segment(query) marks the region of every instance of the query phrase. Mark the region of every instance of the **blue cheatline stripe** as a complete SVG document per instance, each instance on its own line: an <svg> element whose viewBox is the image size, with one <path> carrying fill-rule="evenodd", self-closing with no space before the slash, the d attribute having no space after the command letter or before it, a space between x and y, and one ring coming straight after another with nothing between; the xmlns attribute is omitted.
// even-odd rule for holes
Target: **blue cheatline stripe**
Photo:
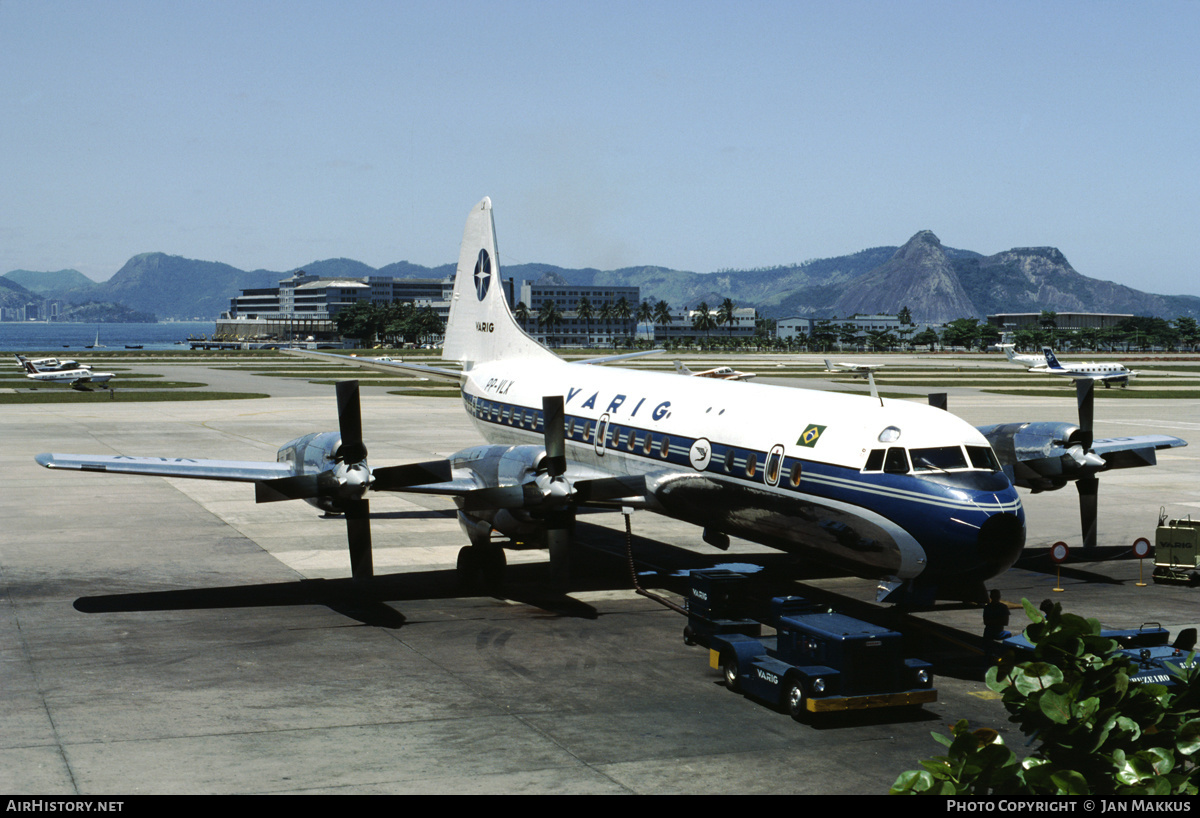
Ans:
<svg viewBox="0 0 1200 818"><path fill-rule="evenodd" d="M858 505L872 505L871 500L917 503L963 511L998 512L1016 512L1020 507L1020 500L986 502L975 497L958 500L943 494L936 495L865 479L860 471L818 461L785 456L779 468L781 473L775 487L785 491L811 494ZM679 466L694 471L688 455L697 438L681 437L610 421L605 448L649 463ZM722 476L740 483L765 485L769 452L732 446L710 441L713 451L704 473ZM533 434L544 430L544 415L540 408L504 403L463 393L463 398L468 414L483 422L502 428L513 428ZM566 434L568 441L594 447L593 437L599 422L585 416L565 415L564 422L569 431L574 422L574 432ZM793 485L790 478L792 469L798 462L802 471L800 485ZM622 445L616 448L610 444L615 429L620 431ZM639 442L632 450L628 448L627 437L632 430ZM660 456L663 438L669 441L668 457ZM752 457L756 462L753 476L747 475L747 464ZM643 442L648 434L652 441L650 452L646 453ZM725 464L727 453L732 450L734 454L727 470ZM880 480L895 480L882 474ZM532 416L532 425L525 420ZM840 472L853 476L838 476Z"/></svg>

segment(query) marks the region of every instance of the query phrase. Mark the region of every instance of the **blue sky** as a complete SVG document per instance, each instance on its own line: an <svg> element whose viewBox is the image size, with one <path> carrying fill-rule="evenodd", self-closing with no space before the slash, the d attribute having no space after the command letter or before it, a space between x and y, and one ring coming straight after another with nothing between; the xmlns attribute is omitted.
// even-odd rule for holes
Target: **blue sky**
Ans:
<svg viewBox="0 0 1200 818"><path fill-rule="evenodd" d="M182 2L1 0L0 13L0 271L75 269L105 279L134 254L153 251L276 271L343 255L377 267L401 259L431 265L455 261L466 212L486 194L494 203L502 262L605 268L650 264L697 271L777 265L903 243L919 230L932 229L946 245L992 254L1016 246L1056 245L1080 273L1153 292L1200 294L1200 2L606 2Z"/></svg>

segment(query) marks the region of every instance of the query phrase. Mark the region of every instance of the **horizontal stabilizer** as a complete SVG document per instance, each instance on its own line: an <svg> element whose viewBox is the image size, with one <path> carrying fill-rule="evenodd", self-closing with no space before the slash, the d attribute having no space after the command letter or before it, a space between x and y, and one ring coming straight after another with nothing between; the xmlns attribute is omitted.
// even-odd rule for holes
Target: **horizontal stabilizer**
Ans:
<svg viewBox="0 0 1200 818"><path fill-rule="evenodd" d="M418 377L452 382L458 385L463 379L462 371L396 361L383 361L337 354L298 349L280 349L286 354L308 357L317 357L343 364L401 375L414 375Z"/></svg>
<svg viewBox="0 0 1200 818"><path fill-rule="evenodd" d="M587 364L600 364L659 354L665 353L665 349L652 349L628 353L611 355L575 361L572 363Z"/></svg>

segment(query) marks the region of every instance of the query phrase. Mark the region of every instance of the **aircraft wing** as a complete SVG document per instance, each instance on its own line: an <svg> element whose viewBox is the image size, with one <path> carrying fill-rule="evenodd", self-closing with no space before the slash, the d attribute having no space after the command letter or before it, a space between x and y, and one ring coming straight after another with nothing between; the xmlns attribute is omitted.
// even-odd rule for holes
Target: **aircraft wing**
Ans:
<svg viewBox="0 0 1200 818"><path fill-rule="evenodd" d="M1142 435L1138 436L1094 440L1092 450L1105 460L1108 469L1117 469L1152 465L1156 465L1156 451L1164 449L1187 446L1187 442L1179 438L1165 435Z"/></svg>
<svg viewBox="0 0 1200 818"><path fill-rule="evenodd" d="M322 358L350 365L386 372L401 372L426 378L450 381L461 385L464 376L461 371L396 361L382 361L314 351L284 348L280 350L286 354Z"/></svg>
<svg viewBox="0 0 1200 818"><path fill-rule="evenodd" d="M247 461L203 460L184 458L117 456L44 453L36 456L36 461L45 468L202 479L251 482L294 476L293 467L288 463L268 461Z"/></svg>

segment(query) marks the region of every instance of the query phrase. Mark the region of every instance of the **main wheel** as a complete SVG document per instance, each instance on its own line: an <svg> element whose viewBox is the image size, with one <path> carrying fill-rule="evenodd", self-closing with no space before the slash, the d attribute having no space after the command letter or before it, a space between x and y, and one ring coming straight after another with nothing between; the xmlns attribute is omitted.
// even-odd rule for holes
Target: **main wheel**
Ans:
<svg viewBox="0 0 1200 818"><path fill-rule="evenodd" d="M506 562L502 547L495 545L480 545L478 546L466 546L460 549L457 560L456 571L460 585L465 591L473 593L482 592L495 593L503 587Z"/></svg>

